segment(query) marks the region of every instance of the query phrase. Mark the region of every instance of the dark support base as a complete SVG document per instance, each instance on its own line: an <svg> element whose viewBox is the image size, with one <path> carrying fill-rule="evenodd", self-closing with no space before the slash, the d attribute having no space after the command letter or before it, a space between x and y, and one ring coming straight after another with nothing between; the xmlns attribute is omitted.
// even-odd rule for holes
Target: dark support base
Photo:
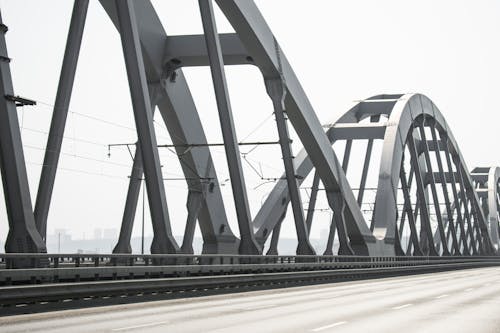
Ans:
<svg viewBox="0 0 500 333"><path fill-rule="evenodd" d="M131 242L125 243L121 243L119 242L114 248L112 252L114 254L130 254L132 253L132 249L130 243Z"/></svg>
<svg viewBox="0 0 500 333"><path fill-rule="evenodd" d="M259 246L255 241L242 240L240 241L239 250L239 254L244 255L258 255L262 254L262 250Z"/></svg>
<svg viewBox="0 0 500 333"><path fill-rule="evenodd" d="M26 259L20 258L18 259L10 259L6 260L6 268L11 269L37 268L44 268L49 267L49 260L47 259Z"/></svg>
<svg viewBox="0 0 500 333"><path fill-rule="evenodd" d="M45 245L42 241L35 242L32 237L29 231L25 229L22 233L18 228L15 231L11 230L8 235L6 242L5 249L5 253L47 253ZM32 259L16 258L14 259L10 259L6 261L7 268L24 268L47 267L49 263L47 259ZM38 232L36 232L36 238L38 238Z"/></svg>
<svg viewBox="0 0 500 333"><path fill-rule="evenodd" d="M315 252L311 245L309 243L301 244L299 242L299 244L296 251L297 255L315 255Z"/></svg>
<svg viewBox="0 0 500 333"><path fill-rule="evenodd" d="M331 248L327 248L324 252L323 255L328 256L334 255L333 254L333 252Z"/></svg>
<svg viewBox="0 0 500 333"><path fill-rule="evenodd" d="M211 242L205 241L203 243L202 254L237 254L240 243L239 239L233 236L230 237L223 236L217 237L215 241Z"/></svg>

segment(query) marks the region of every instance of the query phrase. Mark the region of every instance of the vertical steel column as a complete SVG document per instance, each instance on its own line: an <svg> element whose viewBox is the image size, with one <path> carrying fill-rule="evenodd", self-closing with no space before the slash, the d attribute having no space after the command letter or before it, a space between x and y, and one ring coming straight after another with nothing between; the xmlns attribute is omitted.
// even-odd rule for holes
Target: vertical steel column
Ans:
<svg viewBox="0 0 500 333"><path fill-rule="evenodd" d="M183 241L181 248L181 252L185 254L193 254L193 241L195 229L199 211L201 209L203 198L203 192L196 191L190 189L188 193L187 204L186 204L188 212Z"/></svg>
<svg viewBox="0 0 500 333"><path fill-rule="evenodd" d="M293 155L285 113L284 101L286 90L286 89L282 78L265 79L266 90L272 101L275 115L285 172L295 224L298 242L297 255L310 255L315 254L314 250L309 242L308 231L305 222L301 198L298 186L293 159Z"/></svg>
<svg viewBox="0 0 500 333"><path fill-rule="evenodd" d="M368 141L363 168L362 175L360 183L359 188L357 199L357 201L360 207L361 207L363 199L366 183L368 172L374 140L373 139L369 139Z"/></svg>
<svg viewBox="0 0 500 333"><path fill-rule="evenodd" d="M131 253L132 250L130 242L137 206L143 175L142 162L142 156L139 144L136 142L136 150L129 182L129 185L126 198L126 202L123 215L118 241L112 252L114 253Z"/></svg>
<svg viewBox="0 0 500 333"><path fill-rule="evenodd" d="M59 82L45 153L36 200L34 212L35 219L38 230L44 241L46 237L47 221L57 169L65 127L78 60L88 7L89 0L75 0L71 19Z"/></svg>
<svg viewBox="0 0 500 333"><path fill-rule="evenodd" d="M479 213L475 204L474 196L469 190L468 197L469 195L469 200L471 204L471 214L474 218L473 225L473 229L475 230L476 234L476 246L478 249L478 254L485 254L486 250L485 245L483 241L479 226Z"/></svg>
<svg viewBox="0 0 500 333"><path fill-rule="evenodd" d="M5 252L35 253L46 252L45 244L36 227L33 213L27 174L15 101L8 100L6 96L14 96L13 87L5 37L8 28L4 25L0 13L0 140L0 163L6 208L9 222L9 231L5 246ZM30 262L24 262L20 260L12 263L14 267L29 266Z"/></svg>
<svg viewBox="0 0 500 333"><path fill-rule="evenodd" d="M346 174L347 170L350 156L352 145L352 139L350 139L346 141L343 158L342 164L342 168Z"/></svg>
<svg viewBox="0 0 500 333"><path fill-rule="evenodd" d="M277 250L280 233L282 223L286 216L286 210L280 218L273 230L271 239L270 246L266 254L267 255L278 255L278 248Z"/></svg>
<svg viewBox="0 0 500 333"><path fill-rule="evenodd" d="M115 253L131 253L132 251L130 243L136 212L142 181L144 176L141 149L137 141L133 162L126 199L118 241L112 252ZM151 101L151 108L153 116L155 112L156 98L156 89L151 85L149 90Z"/></svg>
<svg viewBox="0 0 500 333"><path fill-rule="evenodd" d="M332 218L326 247L324 252L323 255L333 255L333 245L336 231L336 227L335 218L333 215Z"/></svg>
<svg viewBox="0 0 500 333"><path fill-rule="evenodd" d="M437 137L435 126L435 120L430 126L431 134L433 142L435 142L436 146L435 152L438 169L441 180L442 189L445 202L445 204L448 220L448 228L451 232L453 251L453 255L459 255L460 251L455 228L453 214L451 207L447 185L447 181L445 175L441 155L441 151L440 142ZM448 231L446 239L442 242L448 243L448 237L450 233Z"/></svg>
<svg viewBox="0 0 500 333"><path fill-rule="evenodd" d="M451 186L453 197L455 204L455 208L457 212L457 223L460 229L460 237L463 247L462 254L467 256L470 255L469 249L467 247L467 241L466 237L464 224L460 206L460 202L456 184L457 183L453 169L453 164L451 159L451 155L448 144L449 143L448 138L446 133L440 131L440 136L443 143L444 150L448 169L448 172L450 175ZM460 249L460 240L458 246Z"/></svg>
<svg viewBox="0 0 500 333"><path fill-rule="evenodd" d="M461 200L464 205L464 212L465 220L467 224L467 232L470 236L470 244L472 248L472 254L475 255L479 254L477 249L476 242L473 231L472 223L471 219L472 219L471 215L469 211L467 196L467 190L461 169L460 161L459 161L458 157L454 156L453 155L453 159L457 169L457 175L459 182L461 190L459 193Z"/></svg>
<svg viewBox="0 0 500 333"><path fill-rule="evenodd" d="M339 246L339 255L354 255L355 253L350 244L348 236L347 231L345 220L345 210L346 204L343 196L341 192L327 192L327 198L330 206L333 210L334 214L332 219L336 222L331 226L332 229L334 224L338 230ZM329 232L332 233L332 231Z"/></svg>
<svg viewBox="0 0 500 333"><path fill-rule="evenodd" d="M373 146L374 141L373 139L369 139L368 141L363 168L361 179L358 192L357 201L359 206L361 207L363 199L366 183L368 172L371 157ZM378 122L380 118L380 115L376 115L378 116L372 116L370 119L371 123Z"/></svg>
<svg viewBox="0 0 500 333"><path fill-rule="evenodd" d="M415 216L411 205L410 186L408 181L407 183L406 175L404 171L403 167L401 167L400 174L401 185L403 193L404 201L404 208L407 213L410 230L411 243L413 243L414 250L413 255L418 256L422 256L423 254L419 243L418 236L415 223ZM416 170L415 167L411 169ZM404 158L402 156L402 161Z"/></svg>
<svg viewBox="0 0 500 333"><path fill-rule="evenodd" d="M428 242L427 246L428 248L428 252L422 249L425 255L438 256L434 243L433 239L433 235L430 223L429 213L427 204L427 200L425 192L423 176L420 171L418 153L415 144L415 140L413 134L413 126L407 140L411 157L411 162L415 171L415 178L417 189L417 195L419 199L420 205L421 229L425 235Z"/></svg>
<svg viewBox="0 0 500 333"><path fill-rule="evenodd" d="M219 116L227 159L236 211L241 239L239 249L240 254L260 254L261 250L254 236L246 189L238 145L227 88L221 49L214 16L213 9L212 0L199 0L200 9L211 71L219 114Z"/></svg>
<svg viewBox="0 0 500 333"><path fill-rule="evenodd" d="M414 171L412 167L410 166L409 176L408 180L406 180L406 174L404 170L404 154L403 152L402 159L401 168L402 170L403 168L403 174L405 178L404 181L407 181L407 185L407 189L408 191L411 187ZM405 204L403 204L402 215L399 230L398 228L400 240L402 236L405 219L408 212L406 211ZM401 176L401 171L400 169L400 178Z"/></svg>
<svg viewBox="0 0 500 333"><path fill-rule="evenodd" d="M346 205L344 198L341 192L326 192L329 205L333 210L333 216L326 248L324 254L327 255L331 255L333 250L332 251L336 229L338 229L339 248L338 255L354 255L355 253L350 244L350 241L348 237L344 213ZM342 164L342 168L345 174L347 171L352 145L352 139L346 141L346 144ZM335 162L338 163L338 162L335 158Z"/></svg>
<svg viewBox="0 0 500 333"><path fill-rule="evenodd" d="M308 210L306 218L306 225L308 234L309 236L310 232L312 225L312 221L314 214L315 207L318 193L319 184L320 178L318 172L315 171L312 185L311 189L311 193L309 201Z"/></svg>
<svg viewBox="0 0 500 333"><path fill-rule="evenodd" d="M398 256L403 256L407 254L403 251L401 243L400 235L397 229L397 224L396 226L396 230L394 240L394 247L395 255Z"/></svg>
<svg viewBox="0 0 500 333"><path fill-rule="evenodd" d="M423 147L423 151L426 165L427 165L427 172L430 177L430 182L431 192L433 199L435 212L437 220L439 232L443 249L442 256L450 256L450 254L446 240L446 236L443 224L439 203L439 199L436 187L436 183L433 171L432 164L430 157L428 143L426 137L424 124L425 122L425 116L419 126L419 131ZM438 145L437 141L435 145Z"/></svg>
<svg viewBox="0 0 500 333"><path fill-rule="evenodd" d="M151 253L177 253L179 249L171 231L165 192L162 176L156 138L154 130L152 113L141 48L139 40L135 12L132 0L116 0L122 43L130 89L139 142L143 159L143 164L154 232L153 242L151 246Z"/></svg>

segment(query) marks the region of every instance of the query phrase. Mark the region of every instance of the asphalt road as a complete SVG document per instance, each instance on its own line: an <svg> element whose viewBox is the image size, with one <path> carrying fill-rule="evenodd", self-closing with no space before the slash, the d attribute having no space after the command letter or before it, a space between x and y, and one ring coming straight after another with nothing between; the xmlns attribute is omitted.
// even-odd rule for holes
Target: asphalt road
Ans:
<svg viewBox="0 0 500 333"><path fill-rule="evenodd" d="M440 332L500 332L500 268L484 268L420 275L282 289L141 303L6 317L0 317L0 333L16 332L166 332L170 333L209 332L364 332Z"/></svg>

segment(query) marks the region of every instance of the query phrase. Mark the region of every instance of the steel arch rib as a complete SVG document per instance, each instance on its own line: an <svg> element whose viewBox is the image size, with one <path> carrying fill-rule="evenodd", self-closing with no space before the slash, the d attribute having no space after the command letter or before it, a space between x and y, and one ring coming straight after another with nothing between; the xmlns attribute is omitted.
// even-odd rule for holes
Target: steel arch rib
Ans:
<svg viewBox="0 0 500 333"><path fill-rule="evenodd" d="M500 180L500 167L493 167L489 169L488 182L488 220L489 234L494 247L498 252L500 239L499 230L499 216L498 195L498 184Z"/></svg>
<svg viewBox="0 0 500 333"><path fill-rule="evenodd" d="M288 193L288 188L285 180L281 177L282 179L278 180L275 186L265 201L254 220L254 227L256 229L256 239L263 245L282 216L286 211L289 200ZM379 95L373 96L356 104L335 122L332 127L327 130L326 133L331 145L338 139L337 134L338 130L334 126L349 123L356 123L374 115L389 115L395 103L402 95L399 94L395 95ZM306 150L302 149L297 155L295 159L296 171L300 185L309 174L313 170L314 166ZM376 103L371 103L375 101L379 101Z"/></svg>
<svg viewBox="0 0 500 333"><path fill-rule="evenodd" d="M375 206L373 229L373 235L377 240L377 255L395 255L394 246L397 217L397 198L396 193L399 182L401 163L407 137L412 128L417 117L425 116L434 119L437 130L446 133L449 144L450 153L457 156L467 188L472 188L472 180L454 137L448 127L447 123L439 110L430 99L420 94L407 94L405 95L382 95L374 96L357 104L335 122L334 124L326 133L332 145L337 139L338 125L348 123L356 123L370 116L384 114L388 116L383 137L383 144ZM254 220L254 226L257 230L256 237L263 243L268 238L271 231L287 208L288 200L286 183L280 179L273 189ZM302 150L296 157L297 173L301 179L305 179L314 167L305 150ZM482 235L489 235L485 222L484 214L480 210L479 215L479 225ZM478 206L479 201L476 191L472 191L474 203ZM381 103L370 103L379 99ZM488 240L492 243L495 242L488 236Z"/></svg>
<svg viewBox="0 0 500 333"><path fill-rule="evenodd" d="M424 115L433 118L438 129L446 133L451 153L458 158L463 176L467 188L472 188L472 180L456 141L448 127L447 123L439 110L430 99L420 94L407 94L396 103L388 121L384 139L377 191L375 202L374 224L373 229L374 236L388 245L393 244L395 236L395 225L397 218L397 209L396 194L401 161L408 134L412 128L414 120L418 117ZM488 234L483 212L478 209L479 225L483 237ZM479 200L476 191L472 191L473 199L472 204L478 207ZM390 245L382 248L392 254ZM489 235L486 239L491 242Z"/></svg>

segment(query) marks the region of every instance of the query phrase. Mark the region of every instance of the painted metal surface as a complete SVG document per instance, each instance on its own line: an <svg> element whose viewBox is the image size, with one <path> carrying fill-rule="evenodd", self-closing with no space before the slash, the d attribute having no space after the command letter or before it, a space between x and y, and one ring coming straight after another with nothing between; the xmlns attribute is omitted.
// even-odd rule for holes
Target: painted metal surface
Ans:
<svg viewBox="0 0 500 333"><path fill-rule="evenodd" d="M0 141L0 167L3 185L5 201L9 224L9 231L5 245L5 252L46 252L46 246L36 227L33 213L25 161L19 124L15 101L7 97L15 95L12 80L5 36L8 28L4 25L0 14ZM19 262L15 266L23 266L27 263Z"/></svg>
<svg viewBox="0 0 500 333"><path fill-rule="evenodd" d="M401 94L379 95L359 101L333 124L322 125L275 37L255 4L249 0L219 0L215 1L236 32L222 35L217 32L212 0L199 0L204 34L168 37L150 1L100 0L101 4L120 34L129 82L138 139L118 244L115 248L116 253L131 253L130 241L141 181L145 178L154 232L152 253L193 253L194 230L198 221L204 240L203 253L261 255L266 252L265 243L273 234L266 254L277 255L281 229L290 202L298 240L297 254L315 254L308 237L315 220L314 212L319 193L325 193L331 214L331 222L325 254L377 256L406 256L493 255L499 250L499 168L477 168L470 173L444 117L430 99L421 94ZM87 9L88 0L77 0L74 7L45 159L34 214L31 204L15 106L21 100L14 97L4 35L7 29L2 25L0 40L0 64L4 111L0 112L0 161L8 211L10 231L6 248L8 252L43 252L48 213ZM256 66L261 72L276 118L284 172L252 221L247 192L224 69L225 65L249 65ZM239 240L230 229L206 135L181 68L191 66L210 66L230 176L239 230ZM178 246L172 234L152 115L157 106L171 137L188 185L187 217L182 248ZM365 143L359 186L353 190L346 173L357 157L352 147L361 142ZM370 171L374 167L378 176L373 207L369 214L365 211ZM305 215L300 191L306 178L314 172L309 204ZM293 127L304 147L295 157L291 148L289 126ZM345 144L341 163L333 146L340 142ZM381 150L373 148L380 142ZM378 156L380 165L373 162Z"/></svg>

